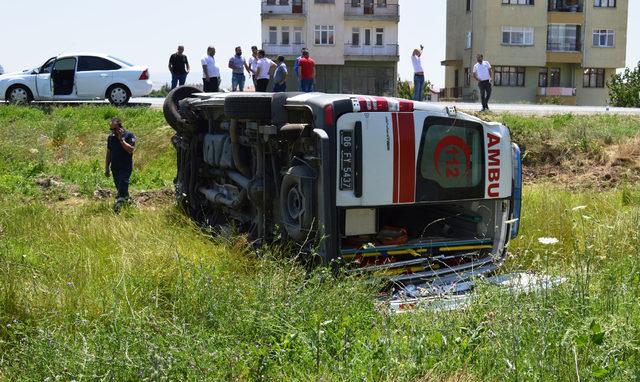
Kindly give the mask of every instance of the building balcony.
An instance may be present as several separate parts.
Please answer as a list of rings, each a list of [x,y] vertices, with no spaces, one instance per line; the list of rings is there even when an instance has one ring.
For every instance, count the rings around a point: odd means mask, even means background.
[[[268,18],[285,19],[294,19],[306,17],[306,5],[304,1],[300,0],[264,0],[261,4],[261,15],[262,19]]]
[[[581,51],[581,46],[580,42],[573,42],[553,43],[549,42],[547,45],[547,62],[552,63],[582,63],[583,55]]]
[[[296,57],[300,56],[302,48],[305,47],[304,43],[283,45],[284,44],[275,44],[263,43],[261,48],[265,50],[267,56],[274,56],[281,55],[289,57]]]
[[[362,60],[385,61],[392,60],[396,61],[399,59],[398,52],[398,44],[374,45],[358,45],[346,44],[344,53],[345,57],[345,60]]]
[[[583,1],[579,0],[549,0],[548,5],[548,11],[551,12],[571,12],[569,13],[583,12]]]
[[[370,20],[375,19],[382,20],[399,21],[399,4],[390,2],[377,0],[375,3],[372,1],[365,1],[354,0],[345,2],[345,20]]]
[[[547,45],[547,52],[581,52],[581,43],[578,41],[574,41],[572,42],[560,42],[562,43],[548,42]]]

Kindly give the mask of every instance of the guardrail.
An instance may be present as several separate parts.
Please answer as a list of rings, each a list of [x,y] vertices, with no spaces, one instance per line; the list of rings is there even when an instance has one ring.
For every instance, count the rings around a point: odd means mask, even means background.
[[[306,7],[305,3],[301,0],[266,0],[262,1],[261,8],[261,15],[302,15],[306,14]]]
[[[347,56],[390,56],[397,57],[399,49],[397,44],[375,45],[358,45],[346,44],[344,54]]]
[[[577,41],[575,42],[552,43],[548,42],[547,45],[547,51],[558,52],[580,52],[581,50],[581,43]]]
[[[345,16],[355,16],[372,17],[395,18],[399,18],[399,4],[391,4],[379,2],[374,3],[350,1],[345,2]]]
[[[291,44],[287,45],[263,43],[261,48],[264,49],[268,57],[269,56],[279,55],[290,56],[299,56],[303,47],[305,47],[304,43],[298,44]]]

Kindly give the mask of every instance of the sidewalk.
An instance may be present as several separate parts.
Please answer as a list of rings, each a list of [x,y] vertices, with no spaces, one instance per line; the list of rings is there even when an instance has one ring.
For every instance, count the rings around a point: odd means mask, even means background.
[[[524,104],[495,104],[489,103],[490,110],[495,113],[510,113],[524,115],[541,115],[564,114],[570,113],[575,114],[602,114],[606,113],[626,115],[640,115],[640,108],[621,108],[611,107],[607,110],[606,106],[574,106],[552,105]],[[475,103],[461,102],[433,102],[433,104],[443,106],[454,106],[462,111],[469,112],[479,112],[481,109],[481,105],[479,102]]]

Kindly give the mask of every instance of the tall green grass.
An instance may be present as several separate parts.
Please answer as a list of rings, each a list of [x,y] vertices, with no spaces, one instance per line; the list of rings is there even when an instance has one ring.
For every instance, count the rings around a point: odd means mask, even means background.
[[[512,242],[504,272],[527,271],[561,276],[567,281],[559,287],[535,293],[515,293],[482,284],[469,308],[450,312],[419,311],[399,315],[391,314],[378,304],[378,281],[335,277],[322,268],[310,273],[272,247],[255,252],[243,238],[222,237],[196,228],[175,206],[158,204],[113,215],[110,203],[83,198],[53,203],[33,182],[39,177],[56,177],[86,196],[96,187],[111,187],[110,181],[101,175],[108,119],[118,115],[139,138],[134,188],[155,188],[170,185],[175,169],[170,133],[159,111],[105,107],[35,108],[0,106],[0,380],[188,380],[459,381],[580,381],[591,380],[628,381],[640,380],[640,263],[639,259],[640,189],[634,185],[603,192],[572,193],[561,186],[526,185],[521,235]],[[572,147],[578,137],[600,148],[637,137],[637,119],[611,116],[584,117],[560,116],[533,118],[497,115],[509,124],[517,140],[534,153],[542,153],[547,144]],[[542,245],[539,237],[557,237],[558,244]]]

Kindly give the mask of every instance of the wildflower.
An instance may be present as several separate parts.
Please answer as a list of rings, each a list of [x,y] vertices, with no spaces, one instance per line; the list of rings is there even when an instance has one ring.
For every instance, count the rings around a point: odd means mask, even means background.
[[[556,238],[550,237],[540,237],[539,239],[538,237],[538,242],[544,245],[551,245],[556,244],[560,241]]]

